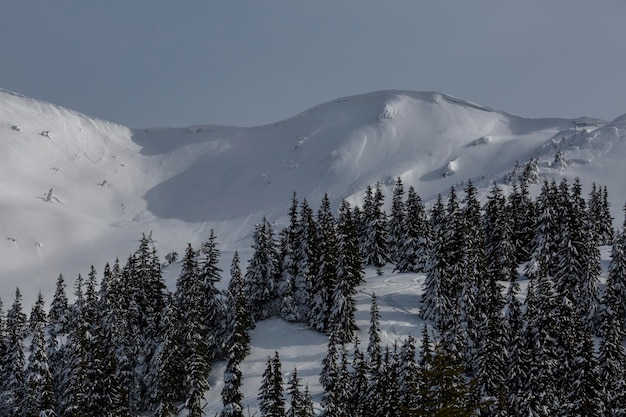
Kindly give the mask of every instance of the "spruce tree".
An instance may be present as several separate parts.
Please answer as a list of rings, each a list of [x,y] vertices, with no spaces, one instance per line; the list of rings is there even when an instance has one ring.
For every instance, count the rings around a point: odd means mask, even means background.
[[[286,415],[288,417],[305,417],[304,404],[304,397],[301,391],[302,388],[300,380],[297,373],[297,369],[295,367],[291,374],[287,384],[287,389],[286,391],[290,398],[290,407]]]
[[[42,416],[50,417],[55,416],[55,410],[56,404],[53,386],[53,381],[49,366],[48,359],[45,350],[45,345],[43,323],[36,324],[31,342],[30,353],[26,370],[25,378],[27,393],[26,415],[44,417]]]
[[[408,191],[406,204],[405,217],[402,222],[401,237],[399,240],[400,249],[397,256],[395,269],[399,272],[423,272],[427,263],[430,240],[430,224],[427,219],[425,209],[420,197],[411,185]]]
[[[260,415],[264,417],[285,417],[285,402],[283,396],[281,365],[278,352],[275,352],[274,358],[268,357],[265,370],[262,376],[262,381],[258,395]]]
[[[325,195],[317,216],[317,236],[319,260],[319,267],[316,278],[311,281],[309,307],[309,314],[307,320],[308,324],[314,329],[322,332],[326,332],[330,330],[330,324],[329,320],[333,303],[333,292],[337,284],[338,242],[337,238],[336,223],[334,218],[330,209],[330,203],[327,195]]]
[[[10,415],[25,415],[27,408],[27,394],[25,374],[24,370],[25,364],[25,356],[23,348],[23,343],[27,330],[27,325],[26,316],[22,310],[22,296],[18,287],[15,293],[14,302],[7,312],[5,345],[3,355],[0,359],[0,368],[3,372],[2,391],[4,391],[2,401],[4,407],[4,411]]]
[[[276,314],[276,298],[275,279],[277,267],[277,254],[271,226],[264,217],[261,223],[255,226],[255,232],[253,236],[253,253],[248,265],[244,278],[244,287],[254,322],[268,318]]]
[[[29,326],[29,330],[34,332],[39,324],[45,327],[47,323],[47,315],[44,308],[45,303],[42,292],[39,291],[37,299],[35,303],[32,307],[28,322]]]
[[[384,196],[382,192],[382,185],[377,183],[370,201],[368,200],[364,201],[363,208],[364,241],[362,250],[365,264],[372,265],[376,268],[378,275],[382,275],[382,267],[390,261],[388,242],[387,225],[386,215],[383,208],[384,202]]]
[[[223,299],[217,287],[218,284],[221,280],[221,274],[222,270],[218,266],[220,254],[216,236],[211,228],[209,239],[201,246],[199,264],[199,277],[202,283],[202,296],[201,303],[204,308],[203,314],[206,325],[206,334],[202,336],[207,340],[209,352],[206,361],[212,363],[223,356],[222,350],[226,348],[225,344],[226,322],[226,313]]]
[[[207,378],[211,369],[211,363],[208,362],[209,352],[208,341],[203,337],[207,334],[204,313],[204,307],[202,303],[204,286],[200,276],[195,251],[189,244],[182,262],[183,267],[177,281],[175,299],[177,316],[177,324],[179,328],[182,347],[183,364],[186,374],[184,382],[185,398],[185,406],[189,411],[189,416],[198,417],[202,415],[202,406],[201,402],[204,396],[204,392],[209,389]]]
[[[404,225],[407,209],[404,200],[404,186],[400,177],[397,177],[394,186],[389,218],[387,223],[388,231],[388,237],[389,257],[392,262],[396,263],[399,261],[404,239]]]
[[[319,267],[318,258],[318,250],[316,226],[313,216],[313,213],[305,198],[300,207],[300,216],[297,229],[295,236],[294,253],[294,261],[296,272],[294,284],[294,300],[298,309],[299,317],[303,318],[307,318],[309,314],[309,301],[311,296],[311,292],[312,283],[316,276]]]

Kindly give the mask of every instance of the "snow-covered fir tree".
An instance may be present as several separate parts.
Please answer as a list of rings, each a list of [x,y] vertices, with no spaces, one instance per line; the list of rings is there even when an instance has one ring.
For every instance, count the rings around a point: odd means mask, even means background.
[[[285,417],[285,401],[283,395],[283,382],[280,359],[278,352],[275,352],[274,357],[268,357],[265,370],[262,376],[262,382],[259,390],[259,394],[258,398],[260,415],[264,417]]]
[[[314,329],[322,332],[326,332],[330,330],[330,324],[329,320],[333,303],[333,293],[337,285],[338,245],[336,222],[330,208],[330,203],[327,195],[325,195],[317,216],[317,226],[318,258],[319,266],[316,277],[310,283],[309,314],[307,318],[307,323]]]
[[[404,195],[405,193],[404,186],[400,177],[397,177],[394,184],[389,218],[387,224],[388,230],[387,234],[388,236],[389,258],[394,263],[398,262],[402,246],[404,234],[406,211],[406,206],[404,200]]]
[[[253,237],[253,254],[249,261],[247,269],[244,278],[244,288],[248,301],[249,308],[251,309],[252,317],[255,322],[261,320],[266,319],[276,314],[276,293],[275,282],[277,267],[277,254],[272,227],[264,217],[262,222],[256,225]]]
[[[423,272],[426,266],[428,260],[430,243],[430,223],[428,222],[425,209],[420,197],[411,185],[407,193],[407,198],[405,206],[405,217],[403,220],[401,230],[401,237],[399,240],[399,251],[396,257],[396,265],[395,269],[399,272]]]
[[[387,229],[387,221],[385,212],[383,208],[384,202],[384,195],[382,191],[382,185],[378,182],[373,191],[369,186],[363,203],[362,236],[363,241],[362,246],[362,251],[365,264],[375,266],[379,275],[382,275],[382,267],[387,264],[390,260]]]

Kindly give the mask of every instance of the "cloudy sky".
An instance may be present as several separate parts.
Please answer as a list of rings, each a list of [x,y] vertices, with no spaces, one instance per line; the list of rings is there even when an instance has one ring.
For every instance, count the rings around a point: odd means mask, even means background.
[[[97,117],[135,127],[222,124],[249,126],[282,120],[315,105],[344,96],[384,89],[437,91],[526,117],[576,117],[584,115],[612,119],[626,112],[626,0],[498,0],[376,0],[289,0],[227,1],[111,0],[103,1],[65,0],[4,0],[0,17],[0,88],[59,104]]]

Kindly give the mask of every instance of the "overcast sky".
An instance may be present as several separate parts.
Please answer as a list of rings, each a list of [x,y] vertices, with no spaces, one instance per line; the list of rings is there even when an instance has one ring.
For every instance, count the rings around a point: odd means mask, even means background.
[[[573,118],[584,115],[612,119],[626,112],[626,1],[622,0],[489,0],[402,0],[309,0],[216,1],[126,0],[89,1],[81,0],[3,0],[0,16],[0,87],[57,104],[91,115],[133,127],[226,124],[246,126],[276,122],[311,107],[340,97],[384,89],[438,91],[521,116],[534,117],[556,116]]]

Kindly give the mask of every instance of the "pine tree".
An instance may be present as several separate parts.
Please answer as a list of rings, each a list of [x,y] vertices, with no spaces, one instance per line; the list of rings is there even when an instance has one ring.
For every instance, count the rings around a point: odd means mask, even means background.
[[[591,228],[596,236],[597,240],[600,245],[607,245],[611,244],[615,233],[612,224],[613,220],[610,213],[610,205],[608,201],[608,195],[606,187],[597,187],[594,182],[587,201],[588,211],[588,216]]]
[[[225,417],[243,416],[241,401],[243,397],[241,390],[243,376],[240,366],[241,361],[246,357],[250,349],[249,344],[250,339],[245,326],[247,320],[247,316],[245,300],[243,292],[241,273],[239,269],[239,258],[237,252],[235,252],[231,268],[231,282],[229,285],[229,298],[228,302],[229,310],[228,315],[231,321],[227,327],[231,330],[228,339],[228,360],[224,375],[224,386],[222,390],[222,401],[225,406],[220,416]]]
[[[400,249],[397,257],[395,270],[399,272],[423,272],[427,262],[430,243],[430,225],[427,219],[425,209],[420,197],[411,185],[408,191],[406,204],[405,217],[402,222],[401,237],[399,241]]]
[[[526,325],[523,331],[523,339],[528,358],[528,369],[524,387],[517,406],[517,412],[522,415],[537,416],[552,416],[558,411],[557,372],[556,365],[557,361],[556,322],[554,315],[555,304],[551,281],[542,273],[534,276],[529,287],[526,299],[526,306],[525,317]]]
[[[432,321],[437,329],[443,333],[449,331],[457,326],[459,317],[458,304],[459,286],[452,274],[458,272],[451,262],[458,262],[459,253],[453,242],[453,233],[448,231],[457,221],[451,222],[445,210],[441,197],[438,196],[432,210],[431,219],[433,238],[429,259],[426,269],[426,276],[420,311],[422,319]],[[456,216],[454,210],[456,196],[453,197],[450,214]]]
[[[64,353],[65,371],[62,381],[61,395],[58,401],[59,414],[72,417],[82,416],[89,413],[88,393],[91,385],[88,379],[87,370],[89,366],[88,359],[88,327],[83,315],[85,307],[84,287],[83,277],[79,274],[75,284],[75,300],[71,307],[69,324],[67,348]]]
[[[532,242],[536,218],[535,205],[530,195],[528,181],[523,177],[519,186],[515,184],[507,202],[507,211],[512,219],[511,228],[512,235],[511,239],[514,245],[516,251],[517,263],[525,262],[530,259],[532,248]]]
[[[285,406],[283,393],[281,366],[278,352],[275,352],[274,358],[268,357],[265,371],[262,376],[262,382],[259,391],[259,405],[260,415],[264,417],[285,417]]]
[[[287,393],[290,398],[290,407],[286,415],[288,417],[305,417],[304,402],[304,397],[301,391],[302,386],[301,385],[300,379],[298,376],[296,367],[294,369],[290,376],[289,380],[287,384]]]
[[[323,332],[329,331],[329,320],[333,303],[333,292],[337,283],[338,243],[337,238],[336,223],[334,218],[330,209],[330,203],[327,195],[325,195],[317,216],[317,239],[319,252],[319,267],[317,275],[313,281],[311,281],[310,292],[308,324],[314,329]]]
[[[578,342],[579,348],[574,361],[572,390],[567,392],[565,396],[565,403],[569,405],[568,414],[592,417],[606,416],[602,396],[602,384],[598,370],[596,357],[594,351],[594,343],[588,330],[587,330]]]
[[[378,275],[382,275],[382,267],[390,261],[388,242],[387,225],[386,215],[383,209],[384,201],[384,196],[382,192],[382,185],[377,183],[373,194],[371,197],[371,202],[365,200],[363,206],[364,242],[362,251],[365,264],[375,266],[377,270]]]
[[[322,361],[322,369],[320,375],[320,383],[324,391],[321,402],[323,410],[321,414],[323,417],[346,416],[345,404],[341,390],[341,384],[340,380],[342,377],[339,363],[340,363],[343,347],[337,339],[334,333],[331,333],[327,347],[327,351],[326,355]]]
[[[509,391],[508,402],[508,406],[509,410],[512,415],[521,415],[522,411],[517,408],[523,398],[524,389],[528,375],[527,360],[527,354],[522,337],[523,325],[524,325],[521,308],[521,304],[517,297],[520,289],[516,279],[518,277],[513,277],[510,282],[506,297],[505,314],[505,318],[507,323],[506,328],[508,331],[507,341],[508,339],[507,366],[508,372],[506,383]]]
[[[380,315],[377,303],[377,299],[375,293],[372,292],[370,310],[370,326],[368,331],[369,339],[369,343],[367,349],[367,358],[370,368],[376,369],[380,366],[382,359],[382,353],[380,329]]]
[[[153,398],[153,402],[155,405],[155,416],[160,417],[169,417],[176,414],[179,410],[174,404],[185,400],[185,377],[186,371],[182,365],[185,361],[183,350],[184,347],[181,333],[178,327],[176,306],[170,302],[164,313],[164,318],[162,322],[164,331],[162,343],[157,354],[157,361],[158,365],[155,392]]]
[[[404,341],[400,353],[400,360],[399,377],[398,379],[400,383],[398,395],[399,402],[401,409],[408,410],[416,409],[419,405],[417,395],[419,387],[419,368],[416,359],[416,342],[413,336],[409,334]]]
[[[466,381],[463,375],[463,366],[456,358],[456,354],[450,351],[450,346],[443,340],[435,344],[431,355],[426,356],[427,364],[422,373],[422,386],[420,393],[422,403],[421,408],[414,414],[420,416],[472,416],[479,405],[471,398],[472,384]]]
[[[222,357],[222,351],[225,347],[225,336],[226,330],[225,325],[226,315],[224,303],[219,291],[216,286],[221,280],[221,274],[222,270],[218,266],[220,254],[217,241],[213,229],[211,229],[209,239],[202,245],[200,250],[199,271],[199,277],[202,283],[202,296],[201,303],[204,308],[203,314],[206,325],[206,334],[202,336],[207,340],[208,346],[208,351],[207,362],[213,362]]]
[[[294,245],[294,261],[296,272],[294,284],[294,299],[300,318],[306,318],[309,314],[309,302],[311,295],[310,293],[312,282],[315,278],[319,267],[318,258],[318,251],[316,225],[313,217],[313,213],[305,198],[301,204],[300,217],[294,238],[296,243]]]
[[[363,353],[356,342],[354,348],[352,364],[352,371],[350,375],[350,385],[352,388],[352,394],[347,401],[347,408],[354,411],[354,415],[364,416],[367,411],[366,409],[367,405],[366,400],[367,396],[368,382],[367,375],[369,367]]]
[[[299,311],[294,298],[294,284],[296,279],[297,273],[296,265],[294,257],[293,244],[293,239],[291,239],[288,231],[284,228],[280,238],[280,260],[279,277],[277,281],[276,288],[279,300],[279,316],[289,322],[296,322],[300,320]]]
[[[36,416],[43,417],[43,416],[50,417],[55,416],[55,409],[56,405],[54,393],[52,375],[49,368],[48,359],[45,350],[45,345],[43,323],[39,322],[34,329],[33,337],[31,341],[30,353],[26,370],[25,380],[27,391],[27,402],[26,407],[27,411],[24,415]]]
[[[276,313],[276,298],[275,279],[277,267],[277,254],[271,226],[264,217],[261,223],[255,226],[255,232],[253,236],[254,243],[252,247],[254,252],[249,262],[244,278],[244,286],[250,309],[251,309],[253,320],[257,321],[269,318]]]
[[[389,219],[387,223],[388,231],[388,237],[389,257],[392,262],[396,263],[399,261],[404,239],[404,224],[407,210],[405,205],[404,198],[405,190],[401,178],[397,177],[394,186]]]
[[[22,310],[22,296],[18,287],[15,294],[14,302],[7,312],[6,325],[6,334],[4,352],[3,356],[0,360],[0,370],[2,370],[4,378],[0,383],[4,392],[1,398],[4,410],[9,415],[22,415],[26,414],[27,406],[27,394],[24,367],[25,367],[25,357],[23,347],[23,343],[27,330],[27,325],[26,316]]]
[[[451,264],[461,263],[463,271],[463,280],[458,280],[462,288],[457,301],[461,323],[456,339],[464,344],[458,348],[463,352],[466,373],[470,376],[474,376],[479,358],[480,343],[482,339],[485,319],[488,315],[491,301],[488,296],[492,280],[488,274],[485,250],[485,235],[483,227],[480,204],[477,198],[477,190],[470,179],[465,189],[464,207],[461,211],[460,230],[455,233],[461,235],[463,258],[458,260],[451,259]]]
[[[231,277],[228,288],[227,309],[228,325],[229,333],[227,339],[227,345],[231,347],[235,345],[240,345],[230,353],[236,353],[237,360],[242,361],[249,352],[249,347],[250,339],[247,330],[250,326],[250,320],[240,267],[239,255],[236,250],[232,260],[230,272]]]
[[[37,299],[35,303],[32,307],[28,322],[29,324],[29,330],[34,332],[36,329],[38,324],[42,324],[44,327],[47,323],[47,315],[44,309],[44,299],[41,290],[38,294]]]
[[[626,259],[624,255],[625,241],[624,231],[618,233],[618,238],[614,241],[604,295],[602,301],[601,327],[600,332],[601,336],[598,361],[600,380],[602,380],[604,400],[607,415],[616,416],[626,415],[626,352],[621,342],[626,334],[624,316],[624,301],[626,294]]]
[[[211,364],[206,360],[209,356],[209,349],[208,342],[204,337],[207,333],[202,301],[204,284],[200,276],[194,249],[188,244],[182,263],[183,267],[176,284],[175,304],[178,315],[177,324],[181,333],[180,338],[183,344],[182,355],[184,359],[183,367],[186,373],[184,382],[185,396],[185,406],[189,411],[189,416],[200,417],[202,413],[202,401],[204,394],[209,388],[207,379],[211,369]]]

